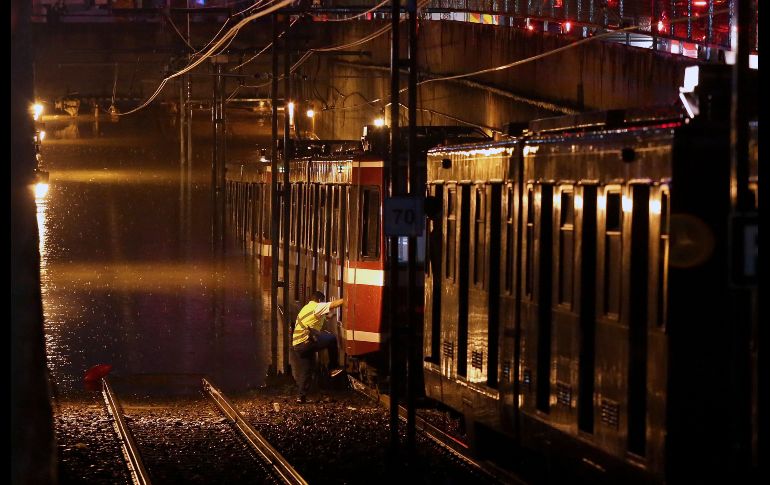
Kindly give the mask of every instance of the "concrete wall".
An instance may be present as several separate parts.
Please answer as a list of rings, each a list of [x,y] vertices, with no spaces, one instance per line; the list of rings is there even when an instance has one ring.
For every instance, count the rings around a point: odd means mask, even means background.
[[[452,119],[434,113],[439,112],[485,127],[500,128],[506,123],[570,112],[669,104],[676,103],[684,68],[693,62],[688,59],[600,41],[592,41],[569,50],[512,68],[466,79],[496,90],[472,87],[457,81],[431,82],[419,88],[418,106],[435,112],[419,112],[419,123],[456,124]],[[449,22],[426,22],[419,25],[420,43],[417,57],[421,75],[448,75],[476,71],[525,59],[566,45],[577,40],[552,35],[514,30],[499,26]],[[390,35],[386,34],[364,45],[355,48],[371,51],[371,57],[329,58],[327,69],[305,69],[305,74],[334,86],[325,102],[330,106],[340,106],[343,93],[352,99],[354,93],[362,94],[344,105],[360,104],[363,96],[368,99],[386,98],[370,107],[353,110],[336,110],[323,114],[334,119],[316,123],[338,136],[349,137],[360,131],[361,123],[368,122],[388,103],[390,90],[387,72],[375,70],[371,66],[389,66]],[[362,37],[384,24],[359,22],[324,39],[328,46],[342,44]],[[402,29],[402,57],[405,57],[406,38]],[[525,99],[517,102],[499,91]],[[378,79],[361,79],[368,73]],[[369,67],[355,68],[354,63],[364,64]],[[402,93],[401,103],[406,104],[406,93]]]
[[[421,87],[418,95],[419,123],[458,124],[458,119],[487,128],[500,129],[505,123],[577,111],[675,104],[684,68],[693,60],[600,41],[592,42],[516,67],[458,81],[432,82]],[[170,65],[170,58],[183,51],[181,41],[165,22],[134,24],[37,26],[35,67],[37,96],[54,97],[76,92],[86,96],[111,96],[114,77],[114,62],[118,62],[117,96],[143,98],[151,94]],[[383,111],[389,99],[389,73],[383,69],[390,64],[390,36],[389,32],[372,41],[347,50],[368,50],[368,56],[314,54],[298,72],[294,98],[313,101],[315,109],[330,107],[316,118],[316,132],[322,137],[358,138],[362,126]],[[579,40],[489,25],[443,21],[425,21],[419,25],[420,44],[417,58],[422,76],[465,73],[526,59]],[[307,48],[343,44],[356,40],[386,24],[382,21],[360,21],[346,23],[314,22],[295,25],[291,30],[293,55],[296,60]],[[233,47],[255,52],[270,42],[270,23],[265,22],[241,31]],[[247,85],[265,84],[270,58],[269,50],[241,72],[264,76],[244,79]],[[208,63],[196,69],[194,96],[207,101],[212,95]],[[219,23],[193,25],[198,46],[219,28]],[[242,88],[237,97],[269,96],[269,85],[261,88]],[[178,100],[178,85],[170,82],[160,99]],[[402,57],[406,57],[406,24],[402,24]],[[239,80],[230,78],[226,90],[230,94]],[[371,105],[350,108],[376,98],[386,99]],[[402,103],[406,104],[406,93],[402,94]]]

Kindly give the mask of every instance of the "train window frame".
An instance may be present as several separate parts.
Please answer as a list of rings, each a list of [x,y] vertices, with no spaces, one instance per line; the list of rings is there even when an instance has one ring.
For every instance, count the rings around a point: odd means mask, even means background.
[[[285,237],[284,233],[286,225],[286,221],[284,221],[282,217],[278,217],[278,239],[279,243],[283,242]],[[284,206],[286,202],[285,198],[280,198],[279,207],[280,214],[284,214],[283,213]],[[280,191],[282,187],[282,183],[277,183],[277,191]]]
[[[602,261],[602,300],[601,311],[606,318],[619,321],[622,313],[623,288],[624,232],[624,223],[625,215],[623,207],[624,187],[620,185],[605,185],[602,194],[602,205],[601,209],[603,214],[601,227],[603,248]],[[614,256],[619,259],[616,275],[609,273],[615,267],[611,263],[612,256],[611,249],[612,238],[617,238],[618,254]],[[617,209],[617,218],[613,217],[612,226],[608,223],[610,209]],[[613,200],[612,207],[609,206],[611,197]],[[616,301],[610,301],[614,297]]]
[[[472,276],[473,286],[480,289],[486,288],[486,266],[488,245],[487,240],[487,183],[474,184],[473,211],[473,254],[472,261],[473,267]]]
[[[330,252],[333,257],[338,256],[338,238],[340,210],[340,203],[339,199],[340,193],[340,186],[335,184],[331,186],[332,198],[332,205],[331,209],[332,213],[331,221],[330,234],[331,239],[330,244]]]
[[[657,285],[656,306],[656,325],[660,328],[666,328],[668,307],[668,277],[670,242],[670,188],[666,185],[662,185],[659,190],[660,204],[660,212],[658,215],[658,227],[657,270],[656,281]]]
[[[382,201],[381,196],[381,188],[376,185],[368,185],[364,186],[360,186],[359,199],[360,206],[359,215],[359,242],[358,255],[361,261],[379,261],[381,252],[381,223],[380,221]],[[370,254],[368,244],[370,235],[375,235],[374,246],[374,254]],[[376,192],[376,210],[372,210],[371,201],[375,199],[368,195],[372,192]],[[371,232],[371,225],[373,221],[376,224],[374,233]]]
[[[350,202],[351,185],[346,183],[343,187],[344,198],[341,194],[341,210],[344,214],[345,224],[341,224],[340,229],[340,244],[344,244],[344,253],[343,255],[346,261],[350,261],[350,243],[348,237],[350,233],[349,229],[350,223],[349,218],[351,213]]]
[[[444,206],[446,209],[444,216],[444,234],[446,238],[444,246],[445,257],[442,261],[444,265],[444,278],[456,284],[457,278],[456,264],[457,260],[457,225],[458,221],[457,208],[458,184],[455,182],[450,182],[446,184],[445,193],[446,197]],[[450,235],[450,222],[453,226]]]
[[[575,256],[575,220],[576,214],[574,185],[570,184],[559,185],[558,196],[554,195],[554,202],[558,202],[558,220],[559,224],[554,226],[558,233],[558,263],[556,289],[556,301],[558,306],[571,309],[574,304],[574,298]],[[564,270],[568,268],[564,263],[566,247],[565,241],[568,235],[571,242],[570,254],[569,271]],[[568,198],[569,210],[565,212],[565,198]],[[565,285],[568,285],[569,294],[568,299],[565,295]]]
[[[262,212],[263,216],[262,230],[261,237],[262,241],[266,241],[270,240],[271,236],[272,216],[272,202],[271,197],[266,197],[263,199],[263,203]],[[266,190],[267,184],[263,184],[263,192],[267,191]]]
[[[522,297],[531,301],[534,299],[535,275],[535,194],[535,183],[528,183],[526,186],[526,197],[521,198],[526,205],[523,212],[525,214],[524,229],[524,246],[522,251],[522,255],[525,259],[523,266],[523,288]]]
[[[297,205],[298,197],[297,190],[298,192],[297,184],[291,184],[290,189],[290,201],[291,205],[290,210],[291,215],[290,232],[290,242],[292,245],[296,244],[296,227],[298,219],[297,214]]]
[[[503,294],[511,297],[514,293],[514,280],[515,276],[514,272],[515,256],[515,219],[514,214],[516,209],[515,191],[513,183],[509,182],[504,185],[505,191],[505,230],[505,248],[503,286]]]

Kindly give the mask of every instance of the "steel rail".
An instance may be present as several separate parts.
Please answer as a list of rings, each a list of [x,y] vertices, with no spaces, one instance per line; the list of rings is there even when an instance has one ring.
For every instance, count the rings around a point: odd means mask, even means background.
[[[141,485],[150,485],[151,481],[149,477],[149,474],[144,466],[139,449],[133,436],[125,421],[122,408],[106,378],[102,378],[102,392],[108,412],[113,418],[114,427],[120,438],[123,452],[134,484]]]
[[[240,413],[234,408],[223,394],[212,384],[205,377],[202,381],[203,388],[213,400],[221,411],[241,433],[248,443],[264,461],[268,463],[282,480],[287,484],[308,485],[308,483],[276,449],[272,447],[264,437],[243,419]]]
[[[466,465],[477,470],[492,479],[502,483],[527,484],[522,479],[490,462],[482,463],[468,456],[469,446],[428,422],[420,416],[416,416],[415,423],[416,429],[422,433],[442,449]],[[390,405],[390,397],[373,390],[357,379],[348,374],[353,389],[367,397],[381,404],[387,409]],[[399,418],[406,423],[407,411],[404,406],[399,405]]]

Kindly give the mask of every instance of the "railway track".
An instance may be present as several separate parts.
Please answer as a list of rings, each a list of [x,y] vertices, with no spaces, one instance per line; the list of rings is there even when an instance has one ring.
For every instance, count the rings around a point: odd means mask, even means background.
[[[520,485],[526,485],[526,482],[519,477],[507,471],[488,461],[481,461],[470,456],[470,450],[467,444],[450,435],[417,415],[415,419],[415,425],[416,431],[432,444],[446,453],[454,460],[483,478],[493,482]],[[390,406],[390,400],[388,395],[379,393],[352,376],[347,375],[353,389],[387,408]],[[399,418],[406,423],[407,413],[405,406],[399,406]]]
[[[126,419],[123,406],[106,378],[102,382],[102,393],[108,412],[112,418],[115,430],[119,437],[132,482],[138,485],[148,485],[153,482],[176,481],[211,483],[231,480],[221,475],[222,470],[233,470],[235,466],[245,483],[272,483],[294,485],[307,485],[306,481],[291,465],[264,437],[245,421],[239,411],[233,407],[224,394],[206,379],[201,380],[205,409],[216,408],[223,418],[215,421],[198,406],[192,406],[184,412],[186,419],[173,419],[174,427],[185,434],[184,438],[169,439],[158,435],[158,430],[139,422]],[[204,451],[197,455],[184,453],[190,446]],[[152,410],[168,413],[162,406],[153,406]],[[193,443],[186,447],[184,441]]]

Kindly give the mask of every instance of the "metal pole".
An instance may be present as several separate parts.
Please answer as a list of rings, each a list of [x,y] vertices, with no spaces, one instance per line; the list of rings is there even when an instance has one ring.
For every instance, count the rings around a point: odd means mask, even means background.
[[[271,224],[270,228],[271,240],[271,322],[271,367],[273,374],[277,368],[277,333],[278,325],[277,321],[278,289],[278,251],[279,221],[279,197],[277,187],[278,165],[277,161],[278,155],[277,145],[278,139],[278,68],[277,45],[278,38],[276,14],[272,14],[272,40],[273,44],[272,53],[271,106],[272,110],[271,177]]]
[[[283,210],[284,229],[283,234],[283,279],[284,283],[283,288],[284,317],[288,324],[283,326],[288,329],[288,325],[293,321],[293,316],[289,302],[289,276],[290,208],[290,175],[289,171],[290,161],[293,156],[293,148],[288,127],[289,119],[285,105],[284,116],[284,156],[283,187],[282,194],[284,203]],[[285,99],[287,103],[291,97],[289,28],[290,20],[289,15],[284,16],[284,34],[283,38],[284,58],[284,67]],[[285,330],[283,342],[283,369],[285,373],[289,367],[288,354],[290,346],[290,337]]]
[[[212,163],[213,214],[214,224],[214,247],[221,253],[224,249],[224,229],[225,213],[224,196],[226,141],[224,103],[225,94],[224,89],[225,78],[221,75],[223,71],[223,59],[214,57],[215,71],[212,112],[213,130]]]
[[[388,267],[389,277],[389,322],[390,394],[390,449],[392,458],[397,459],[399,447],[399,435],[398,430],[399,420],[398,407],[399,403],[400,369],[398,358],[399,352],[399,319],[397,315],[398,271],[398,237],[389,237],[390,254]],[[390,172],[385,174],[391,197],[400,194],[400,187],[398,175],[398,169],[400,149],[399,144],[399,97],[400,81],[399,66],[400,60],[399,31],[400,9],[399,0],[392,0],[391,5],[391,92],[390,165]]]
[[[219,142],[217,172],[218,216],[220,225],[218,234],[220,247],[220,252],[224,255],[225,249],[225,234],[226,206],[225,201],[227,145],[226,125],[227,121],[226,116],[226,106],[225,102],[226,96],[226,79],[222,74],[224,62],[217,65],[217,70],[218,102],[217,100],[219,118],[217,127],[218,129],[218,144]]]
[[[211,193],[210,197],[211,215],[211,241],[212,251],[216,251],[218,238],[217,203],[217,160],[218,156],[217,129],[217,116],[216,112],[217,102],[217,77],[215,76],[213,80],[212,91],[211,119],[212,121],[212,140],[211,181]]]
[[[731,171],[730,190],[732,209],[731,219],[733,223],[755,211],[753,198],[749,188],[749,108],[750,73],[749,69],[751,10],[751,2],[747,0],[737,0],[737,41],[735,61],[733,72],[733,87],[731,109]],[[732,313],[735,318],[733,329],[733,381],[734,385],[733,416],[733,448],[732,466],[738,478],[750,468],[752,449],[752,405],[751,362],[752,306],[752,293],[757,287],[733,286],[732,291]],[[740,259],[735,256],[744,254],[743,237],[733,237],[728,257],[734,262]],[[760,407],[757,414],[763,415]]]
[[[416,250],[417,238],[411,235],[408,239],[408,279],[407,296],[408,326],[407,358],[408,366],[407,397],[407,457],[416,457],[415,450],[415,406],[417,387],[417,377],[422,363],[417,359],[417,350],[419,343],[415,341],[417,325],[421,323],[416,314]],[[408,55],[408,116],[409,120],[408,133],[408,179],[409,195],[413,197],[424,195],[419,193],[417,185],[418,175],[417,170],[416,119],[417,79],[417,27],[416,0],[408,0],[408,32],[409,36]]]

